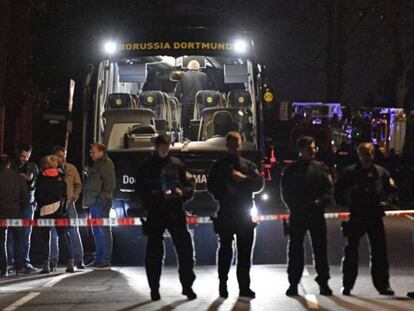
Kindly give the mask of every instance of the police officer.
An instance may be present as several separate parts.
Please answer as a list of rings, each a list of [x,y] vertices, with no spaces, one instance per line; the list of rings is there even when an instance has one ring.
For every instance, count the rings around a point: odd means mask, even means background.
[[[394,182],[386,169],[373,163],[374,159],[375,149],[371,143],[362,143],[358,146],[358,150],[359,163],[350,166],[345,169],[339,177],[335,189],[335,198],[338,204],[349,206],[350,212],[350,218],[348,222],[343,224],[344,235],[347,237],[347,244],[344,251],[345,253],[343,261],[343,286],[342,293],[345,295],[350,295],[357,277],[358,263],[358,250],[360,238],[367,233],[369,239],[371,256],[371,272],[374,285],[381,295],[394,295],[394,291],[390,288],[389,281],[389,265],[387,255],[386,239],[383,221],[384,211],[388,197],[394,187]]]
[[[314,138],[305,136],[298,139],[297,146],[299,153],[299,160],[287,167],[282,177],[282,191],[283,199],[290,211],[288,257],[288,277],[290,286],[286,292],[288,296],[298,296],[298,285],[301,279],[304,267],[304,253],[303,242],[307,231],[310,232],[315,261],[315,266],[317,274],[316,281],[319,285],[321,295],[332,295],[332,291],[328,285],[328,281],[330,277],[327,253],[327,235],[326,222],[324,216],[325,208],[332,202],[332,180],[329,174],[328,168],[322,163],[314,160],[317,150]]]
[[[190,124],[190,120],[192,119],[194,110],[196,93],[201,90],[209,89],[209,83],[207,74],[200,71],[200,63],[196,60],[191,60],[188,64],[188,71],[183,73],[180,78],[177,84],[176,89],[176,93],[177,97],[181,100],[182,106],[182,124],[184,132],[184,137],[188,139],[190,135],[189,128]]]
[[[218,264],[218,271],[220,283],[219,288],[220,297],[228,298],[227,284],[228,274],[231,265],[233,254],[233,250],[232,246],[235,235],[237,239],[238,260],[237,263],[237,275],[240,292],[240,296],[255,298],[255,294],[250,288],[250,277],[251,257],[254,240],[254,231],[256,224],[252,220],[251,214],[252,202],[252,193],[260,190],[263,186],[263,178],[255,165],[251,162],[240,155],[241,147],[241,135],[237,132],[229,132],[226,137],[227,154],[213,165],[209,173],[207,184],[208,189],[219,202],[220,206],[214,221],[215,230],[219,237]]]
[[[180,160],[170,155],[170,149],[171,141],[168,135],[161,133],[155,140],[155,153],[144,162],[139,172],[137,184],[139,197],[141,198],[147,213],[147,218],[144,224],[144,233],[148,236],[145,260],[146,271],[151,293],[151,298],[154,302],[160,299],[159,288],[164,252],[163,238],[164,232],[167,228],[174,243],[178,258],[179,276],[182,287],[182,294],[186,296],[191,300],[198,298],[192,289],[192,285],[196,277],[193,271],[194,261],[193,241],[187,227],[186,214],[182,204],[192,197],[194,186],[194,179]]]

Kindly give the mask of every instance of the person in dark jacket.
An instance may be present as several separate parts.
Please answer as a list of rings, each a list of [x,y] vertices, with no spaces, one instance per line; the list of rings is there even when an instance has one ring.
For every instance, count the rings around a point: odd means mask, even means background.
[[[190,121],[192,119],[194,110],[196,93],[201,90],[205,90],[209,88],[209,83],[207,74],[200,71],[200,66],[199,62],[195,60],[191,60],[188,65],[189,71],[185,72],[181,75],[180,79],[177,84],[176,89],[176,93],[177,97],[181,100],[182,106],[182,125],[184,132],[184,137],[188,139],[190,135],[189,131]]]
[[[367,233],[369,239],[371,256],[371,272],[374,285],[381,295],[394,295],[394,291],[390,288],[389,279],[389,266],[387,252],[385,231],[383,222],[384,208],[387,204],[388,198],[393,190],[395,184],[387,170],[379,165],[374,164],[375,147],[370,143],[361,143],[358,148],[359,163],[347,167],[338,178],[335,189],[335,198],[337,203],[345,206],[349,206],[350,212],[350,218],[348,222],[343,223],[344,234],[347,239],[347,244],[344,251],[345,252],[342,269],[343,271],[343,286],[342,293],[349,296],[356,280],[358,271],[358,251],[360,238]]]
[[[11,163],[7,156],[3,155],[0,159],[0,219],[17,219],[21,218],[22,213],[28,204],[28,192],[25,178],[16,172],[10,169]],[[13,240],[14,257],[16,266],[16,274],[19,275],[24,268],[24,264],[22,244],[22,227],[0,227],[0,276],[7,276],[8,255],[12,255],[7,253],[7,233],[9,230],[13,232],[12,236]]]
[[[31,145],[19,145],[17,152],[17,159],[11,163],[11,167],[13,170],[19,173],[26,179],[28,190],[28,205],[24,209],[22,214],[22,218],[32,220],[34,219],[35,201],[35,196],[34,196],[36,185],[36,180],[39,173],[39,170],[36,164],[30,160],[32,149]],[[31,240],[32,226],[22,227],[23,237],[23,251],[25,262],[25,271],[29,273],[38,271],[33,266],[30,261],[30,250]]]
[[[227,282],[233,256],[233,248],[232,248],[234,236],[237,238],[238,260],[237,267],[237,276],[239,285],[240,295],[251,298],[255,298],[255,294],[250,288],[250,277],[251,257],[254,240],[256,223],[252,221],[251,211],[253,203],[252,198],[253,193],[261,190],[263,186],[263,179],[255,164],[241,156],[241,135],[237,132],[229,132],[226,137],[226,145],[228,149],[228,153],[214,164],[210,170],[207,182],[207,188],[219,202],[219,209],[217,213],[217,218],[214,219],[215,230],[219,237],[218,263],[219,285],[219,293],[221,297],[228,298]]]
[[[99,143],[91,145],[90,154],[94,164],[88,168],[88,175],[86,181],[84,192],[84,203],[89,207],[91,218],[109,218],[111,208],[113,201],[113,193],[116,187],[115,170],[114,164],[107,154],[107,150],[105,146]],[[112,242],[113,244],[111,226],[93,226],[92,231],[94,236],[96,251],[95,261],[87,265],[95,270],[107,270],[111,269]]]
[[[187,170],[184,164],[177,158],[171,156],[169,151],[171,142],[170,138],[165,134],[160,134],[155,140],[155,153],[143,163],[137,178],[138,194],[141,199],[148,216],[144,224],[144,233],[148,236],[145,258],[146,273],[151,291],[151,299],[155,301],[160,299],[159,288],[164,252],[163,239],[164,231],[168,229],[174,244],[178,258],[179,276],[182,287],[182,294],[193,300],[197,297],[191,287],[196,277],[193,270],[194,264],[194,254],[192,238],[188,230],[186,220],[186,214],[183,208],[183,204],[192,197],[194,186],[194,178]]]
[[[298,285],[301,279],[304,267],[304,250],[303,245],[305,236],[308,230],[310,233],[315,261],[315,266],[317,274],[316,281],[319,285],[321,295],[332,295],[332,291],[328,285],[328,281],[330,277],[327,250],[327,230],[324,215],[325,208],[329,206],[332,200],[332,179],[329,173],[329,169],[322,163],[314,160],[317,149],[314,138],[305,136],[298,139],[297,144],[297,148],[299,152],[299,160],[287,167],[282,177],[281,187],[283,199],[290,211],[289,227],[288,231],[289,235],[288,254],[288,277],[290,286],[286,292],[288,296],[298,296]]]
[[[55,219],[68,218],[66,212],[66,184],[63,177],[57,169],[58,165],[57,156],[51,155],[42,158],[41,163],[41,172],[39,176],[35,193],[35,196],[37,204],[36,217],[39,219]],[[74,261],[69,239],[69,231],[68,227],[62,227],[58,226],[56,229],[61,243],[63,256],[66,261],[67,259],[67,267],[66,272],[74,273]],[[41,227],[41,231],[43,239],[42,256],[43,264],[43,268],[41,272],[45,274],[50,273],[50,246],[51,226],[46,227]]]

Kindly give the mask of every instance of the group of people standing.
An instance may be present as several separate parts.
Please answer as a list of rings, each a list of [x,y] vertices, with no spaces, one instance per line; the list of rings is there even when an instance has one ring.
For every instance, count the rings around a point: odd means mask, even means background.
[[[35,162],[30,161],[32,150],[30,145],[21,145],[17,151],[17,158],[11,161],[7,155],[2,155],[0,159],[0,219],[21,219],[25,220],[42,219],[69,219],[78,217],[77,210],[75,204],[82,191],[82,184],[79,172],[74,165],[66,162],[66,149],[60,146],[56,146],[51,154],[43,157],[40,161],[40,170]],[[72,273],[77,269],[85,269],[83,246],[78,226],[39,227],[41,239],[40,255],[42,262],[40,273],[49,273],[56,269],[61,256],[66,266],[66,272]],[[106,157],[106,148],[100,144],[92,144],[91,149],[91,156],[93,164],[88,171],[88,177],[83,194],[90,210],[91,218],[109,217],[109,212],[112,205],[112,194],[115,188],[115,171],[112,161]],[[31,264],[30,251],[32,226],[14,227],[0,227],[0,270],[1,276],[5,276],[14,270],[17,275],[39,271]],[[110,227],[93,227],[92,231],[95,239],[96,249],[96,259],[89,265],[97,270],[110,268],[110,258],[112,250],[112,241]],[[58,255],[61,249],[62,256]]]
[[[384,210],[388,203],[389,197],[395,189],[395,183],[386,169],[374,163],[375,153],[375,146],[370,143],[362,143],[357,147],[358,158],[357,162],[343,169],[335,182],[332,178],[326,165],[315,160],[317,148],[313,137],[302,137],[298,141],[299,160],[286,168],[282,178],[282,192],[283,198],[290,211],[290,218],[288,230],[289,237],[288,256],[288,273],[290,286],[286,293],[289,297],[298,295],[298,287],[304,268],[304,253],[303,244],[305,234],[309,231],[311,237],[317,275],[316,279],[322,295],[333,295],[328,283],[330,277],[327,250],[327,229],[324,215],[325,209],[336,201],[336,203],[349,208],[350,214],[349,220],[342,223],[342,230],[347,242],[345,247],[342,266],[343,280],[342,295],[351,295],[358,273],[358,250],[361,237],[367,234],[370,246],[372,282],[380,295],[393,296],[394,292],[390,286],[389,265],[388,259],[386,237],[383,220]],[[407,293],[412,298],[414,293]]]
[[[296,296],[304,268],[304,237],[309,230],[315,257],[316,279],[322,295],[333,295],[328,283],[330,278],[328,261],[327,230],[324,214],[326,208],[335,202],[350,208],[350,219],[342,224],[343,233],[347,240],[343,262],[343,283],[342,294],[350,296],[358,274],[358,248],[361,237],[367,234],[370,243],[372,279],[375,287],[381,295],[395,295],[389,284],[389,267],[383,218],[388,197],[396,185],[387,170],[374,163],[375,147],[370,143],[363,143],[358,146],[358,162],[345,168],[334,182],[325,164],[315,160],[317,148],[313,137],[301,137],[297,143],[299,159],[284,170],[281,184],[283,199],[290,211],[290,217],[287,231],[289,236],[288,255],[288,278],[290,285],[286,292],[287,296]],[[198,298],[192,287],[195,280],[193,239],[188,229],[183,204],[193,196],[194,180],[183,162],[170,154],[171,139],[168,135],[161,133],[154,139],[155,151],[141,166],[137,180],[137,195],[141,199],[148,216],[143,219],[143,231],[148,237],[145,258],[146,273],[151,292],[151,299],[155,301],[161,299],[159,289],[164,253],[163,239],[165,230],[169,231],[177,253],[182,294],[191,299]],[[228,297],[227,282],[233,256],[233,239],[237,241],[237,277],[241,296],[255,299],[255,293],[250,287],[250,271],[256,224],[251,218],[252,196],[262,189],[264,181],[256,165],[241,156],[242,139],[238,132],[229,132],[226,137],[226,145],[228,152],[211,167],[206,186],[219,203],[219,210],[213,219],[214,229],[219,239],[218,260],[219,294],[223,299]],[[42,157],[39,171],[35,163],[29,161],[31,154],[31,146],[21,146],[16,161],[10,161],[7,156],[2,156],[0,163],[0,218],[46,219],[51,218],[77,218],[75,203],[82,191],[81,179],[75,166],[66,162],[66,150],[59,146],[53,149],[53,155]],[[94,164],[87,169],[87,181],[83,190],[84,200],[89,209],[91,218],[108,218],[112,204],[115,185],[115,170],[112,161],[108,158],[105,146],[95,142],[91,147],[90,154]],[[84,269],[82,244],[78,227],[41,227],[43,265],[41,273],[48,273],[56,268],[58,257],[58,239],[67,265],[66,272],[74,272],[75,268]],[[2,276],[7,275],[7,265],[13,260],[17,274],[36,271],[30,262],[30,243],[31,227],[0,227],[0,271]],[[95,260],[89,265],[98,270],[111,269],[112,237],[110,226],[93,226],[92,231],[95,239],[96,253]],[[7,241],[8,235],[15,251],[10,252]],[[414,293],[407,293],[412,298]]]
[[[188,231],[183,203],[192,197],[194,186],[194,178],[179,159],[169,154],[171,141],[168,135],[160,134],[155,140],[155,152],[142,166],[138,176],[138,195],[142,200],[148,216],[144,221],[143,229],[148,238],[145,260],[146,271],[151,293],[151,298],[155,301],[161,298],[159,291],[162,265],[164,255],[163,238],[164,232],[167,228],[174,243],[178,259],[180,281],[182,285],[182,294],[194,300],[197,296],[191,287],[196,277],[194,271],[194,250],[192,237]],[[214,221],[214,228],[219,237],[218,265],[219,283],[219,295],[224,298],[228,298],[227,281],[233,255],[232,243],[235,235],[237,237],[238,255],[237,277],[241,296],[254,298],[255,294],[250,288],[250,279],[249,275],[254,237],[255,224],[252,220],[250,213],[253,192],[259,191],[263,185],[263,178],[254,164],[241,156],[241,135],[236,132],[229,132],[226,138],[226,145],[229,152],[221,159],[217,160],[210,171],[207,183],[208,189],[220,203],[220,208]]]

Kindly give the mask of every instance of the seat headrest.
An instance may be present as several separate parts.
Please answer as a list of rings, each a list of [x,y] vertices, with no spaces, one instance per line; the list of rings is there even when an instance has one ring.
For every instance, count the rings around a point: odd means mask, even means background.
[[[234,91],[230,91],[228,95],[228,101],[229,107],[239,108],[241,107],[246,108],[250,108],[252,103],[251,96],[249,92],[245,90],[236,90]]]
[[[232,130],[233,126],[233,118],[231,113],[227,111],[218,111],[214,113],[213,117],[214,135],[225,136],[228,132]]]
[[[201,106],[205,108],[212,107],[216,107],[220,105],[220,94],[218,91],[208,90],[202,90],[197,92],[196,97],[196,102],[200,104]]]
[[[108,95],[107,100],[107,105],[108,109],[124,109],[133,108],[135,107],[131,94],[123,93],[113,93]]]
[[[164,103],[165,98],[163,93],[159,91],[145,91],[140,94],[140,102],[143,107],[153,109],[160,106]]]
[[[133,126],[131,130],[131,134],[137,135],[150,134],[156,134],[156,130],[155,130],[154,126],[150,125],[135,125],[137,126]]]

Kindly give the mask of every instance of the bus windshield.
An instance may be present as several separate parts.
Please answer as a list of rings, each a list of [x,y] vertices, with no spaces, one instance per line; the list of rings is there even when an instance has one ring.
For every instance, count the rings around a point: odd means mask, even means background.
[[[222,140],[229,131],[239,131],[242,137],[242,150],[256,150],[256,91],[254,87],[252,62],[247,59],[232,57],[197,56],[148,56],[129,59],[109,60],[102,61],[99,67],[95,109],[95,138],[107,145],[109,150],[145,150],[152,147],[152,138],[162,131],[170,135],[174,144],[173,148],[182,150],[186,148],[213,150],[223,148]]]

